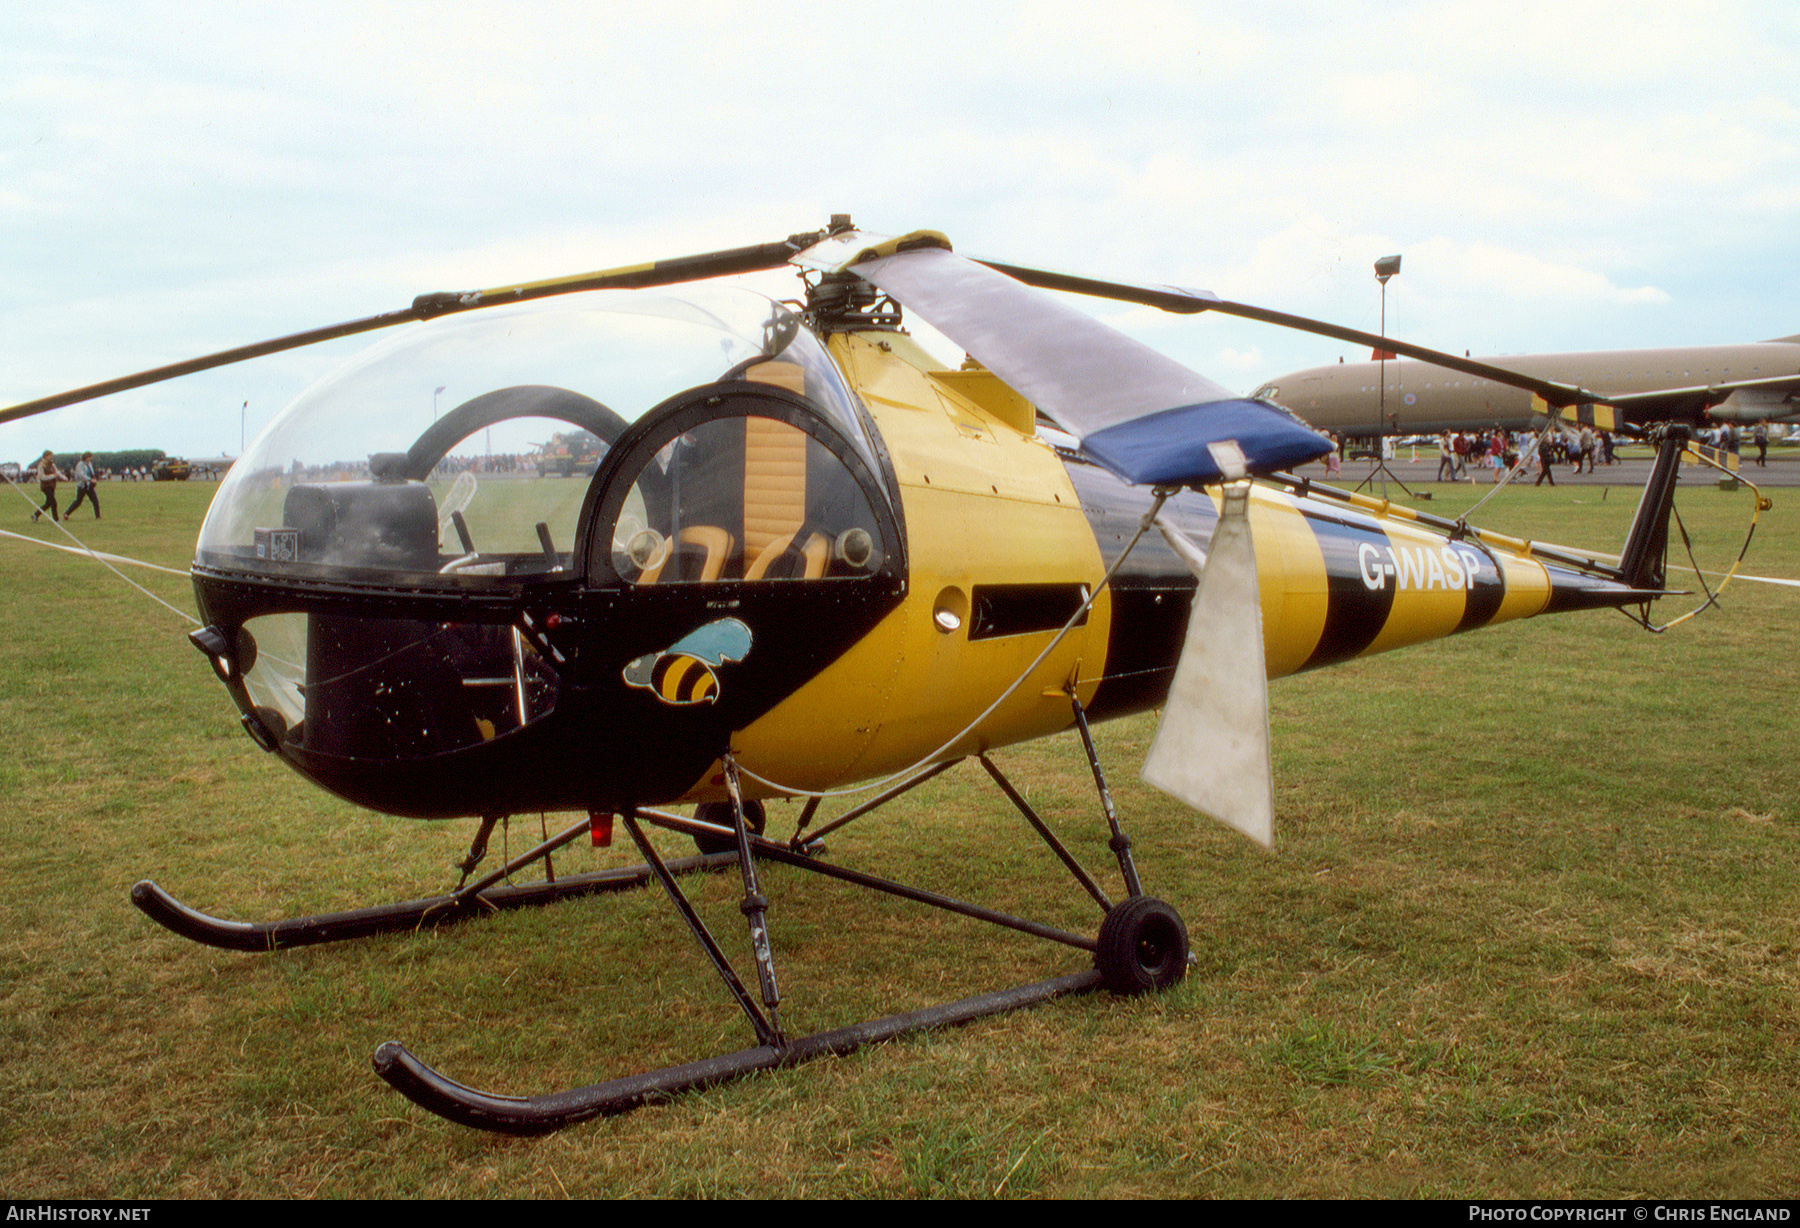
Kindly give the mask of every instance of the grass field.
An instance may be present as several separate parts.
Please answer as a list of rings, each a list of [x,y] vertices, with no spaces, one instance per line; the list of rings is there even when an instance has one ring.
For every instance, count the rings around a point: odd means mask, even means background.
[[[1800,815],[1797,590],[1737,584],[1717,610],[1657,637],[1608,612],[1524,622],[1275,684],[1277,848],[1268,854],[1137,783],[1150,719],[1101,727],[1101,751],[1149,889],[1183,909],[1199,966],[1179,989],[1143,1000],[1090,995],[719,1089],[534,1141],[480,1135],[416,1112],[369,1073],[369,1054],[390,1037],[471,1085],[516,1094],[554,1090],[749,1044],[751,1038],[659,894],[585,900],[460,928],[254,957],[200,948],[159,930],[129,905],[131,882],[149,876],[205,912],[251,920],[428,894],[449,884],[469,826],[386,820],[325,796],[255,748],[177,619],[90,561],[2,538],[3,902],[0,906],[0,1187],[9,1197],[410,1196],[1793,1196],[1800,1159]],[[1074,969],[1076,955],[776,868],[765,879],[791,1027],[814,1030]],[[1092,930],[1099,919],[978,772],[965,767],[834,841],[832,855],[1055,922]],[[182,568],[212,485],[107,486],[105,520],[71,525],[95,548]],[[996,756],[1093,868],[1107,865],[1100,816],[1077,747],[1056,738]],[[1528,537],[1613,546],[1635,500],[1622,490],[1508,490],[1480,519]],[[1742,538],[1746,501],[1705,487],[1682,494],[1683,516],[1704,562],[1726,564]],[[1800,576],[1800,501],[1777,491],[1748,563],[1759,575]],[[732,875],[696,885],[701,910],[742,945]],[[134,579],[191,610],[184,578],[132,568]],[[580,849],[565,869],[625,862],[625,851]],[[21,500],[4,524],[48,540]],[[1442,515],[1475,492],[1452,488],[1429,508]],[[796,808],[778,804],[770,826],[785,835]]]

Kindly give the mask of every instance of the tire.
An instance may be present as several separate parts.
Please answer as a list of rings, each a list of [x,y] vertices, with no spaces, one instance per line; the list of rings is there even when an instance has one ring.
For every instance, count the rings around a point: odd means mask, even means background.
[[[1095,964],[1106,987],[1116,994],[1129,996],[1172,987],[1186,975],[1189,946],[1186,929],[1178,912],[1171,905],[1152,896],[1133,896],[1119,903],[1106,916],[1098,937]]]
[[[735,819],[730,802],[708,802],[699,804],[695,813],[695,819],[728,828],[735,828]],[[695,835],[694,839],[697,849],[704,854],[736,852],[737,846],[734,838]],[[766,826],[766,814],[763,802],[751,800],[744,803],[746,824],[751,833],[761,836]]]

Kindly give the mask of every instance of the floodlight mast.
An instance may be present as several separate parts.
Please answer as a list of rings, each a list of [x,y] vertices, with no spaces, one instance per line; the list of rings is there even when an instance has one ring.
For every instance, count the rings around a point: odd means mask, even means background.
[[[1378,259],[1374,265],[1375,275],[1381,287],[1381,311],[1380,332],[1385,342],[1379,356],[1381,377],[1380,392],[1381,423],[1384,431],[1387,423],[1385,409],[1385,364],[1388,354],[1385,344],[1386,331],[1385,326],[1385,295],[1387,282],[1400,271],[1402,257],[1398,254]]]
[[[1385,312],[1385,295],[1387,282],[1401,270],[1402,255],[1396,254],[1378,259],[1374,264],[1375,276],[1381,286],[1381,312],[1380,335],[1383,342],[1377,354],[1379,366],[1379,417],[1375,469],[1358,489],[1372,481],[1378,472],[1382,477],[1384,499],[1389,476],[1410,496],[1417,497],[1387,466],[1385,448],[1387,436],[1388,420],[1385,408],[1385,364],[1390,353],[1386,343]]]

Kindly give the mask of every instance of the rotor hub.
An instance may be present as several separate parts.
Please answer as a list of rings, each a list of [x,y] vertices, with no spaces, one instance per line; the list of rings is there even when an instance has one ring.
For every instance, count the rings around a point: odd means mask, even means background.
[[[901,306],[871,283],[856,274],[846,271],[821,273],[816,279],[807,278],[806,315],[808,324],[819,334],[872,329],[897,330],[902,320]]]

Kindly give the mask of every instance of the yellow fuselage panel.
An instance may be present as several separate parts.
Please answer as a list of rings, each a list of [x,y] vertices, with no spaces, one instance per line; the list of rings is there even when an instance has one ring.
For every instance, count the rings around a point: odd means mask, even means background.
[[[1257,563],[1267,676],[1274,678],[1297,672],[1309,657],[1323,630],[1329,602],[1325,560],[1317,537],[1297,510],[1297,501],[1284,493],[1258,487],[1252,490],[1250,520]],[[1215,507],[1222,502],[1215,493]]]
[[[1274,678],[1350,656],[1369,655],[1446,636],[1473,625],[1483,626],[1542,613],[1550,597],[1551,581],[1543,565],[1520,550],[1449,539],[1410,518],[1402,508],[1371,516],[1304,500],[1286,491],[1259,487],[1253,489],[1250,512],[1257,559],[1268,676]]]
[[[1488,625],[1535,616],[1544,610],[1551,596],[1551,581],[1542,564],[1535,560],[1495,549],[1506,587],[1499,609],[1489,621]]]
[[[838,336],[830,344],[881,432],[898,480],[908,541],[908,591],[901,605],[832,665],[734,738],[734,750],[750,770],[796,789],[818,789],[892,772],[939,751],[1014,682],[1055,635],[1049,630],[971,638],[977,588],[1017,585],[1098,585],[1104,570],[1097,544],[1061,461],[1053,451],[932,379],[917,364],[919,353],[902,339]],[[1073,679],[1085,703],[1104,668],[1112,604],[1104,591],[1079,625],[976,730],[937,758],[1034,738],[1069,726],[1073,713],[1061,690]]]
[[[1369,655],[1451,635],[1463,619],[1472,583],[1470,567],[1491,569],[1493,564],[1470,546],[1460,551],[1442,536],[1405,522],[1390,522],[1384,526],[1389,540],[1384,580],[1394,588],[1393,603],[1386,621],[1363,655]]]

